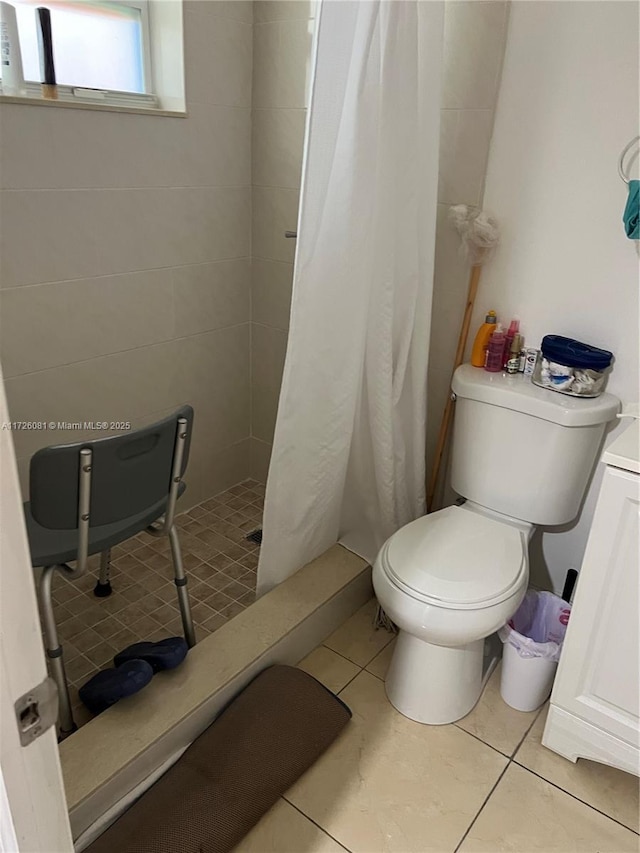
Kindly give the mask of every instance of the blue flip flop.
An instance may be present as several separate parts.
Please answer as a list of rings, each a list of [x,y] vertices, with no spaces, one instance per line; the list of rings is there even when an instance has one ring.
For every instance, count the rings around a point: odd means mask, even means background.
[[[188,652],[188,646],[183,637],[172,637],[156,642],[140,642],[130,645],[114,657],[114,664],[117,666],[133,660],[142,660],[149,664],[155,673],[161,670],[173,669],[183,662]]]
[[[150,664],[143,660],[130,659],[114,669],[109,669],[101,671],[94,676],[79,689],[80,698],[87,708],[96,716],[125,697],[133,695],[145,687],[152,679],[154,672]]]

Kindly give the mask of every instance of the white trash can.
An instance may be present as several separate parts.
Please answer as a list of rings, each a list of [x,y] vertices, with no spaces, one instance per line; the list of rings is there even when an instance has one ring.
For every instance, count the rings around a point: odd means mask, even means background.
[[[571,605],[550,592],[539,592],[529,590],[520,606],[510,621],[498,633],[504,645],[501,679],[501,694],[504,701],[518,711],[533,711],[542,705],[550,695],[571,609]]]

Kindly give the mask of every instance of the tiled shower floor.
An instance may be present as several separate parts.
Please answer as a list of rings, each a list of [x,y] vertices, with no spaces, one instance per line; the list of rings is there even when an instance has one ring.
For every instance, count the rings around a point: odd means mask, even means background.
[[[78,688],[99,670],[113,665],[113,656],[131,643],[142,640],[155,640],[182,634],[167,537],[157,538],[142,533],[112,550],[111,596],[101,599],[93,595],[99,558],[91,558],[90,571],[74,583],[57,572],[53,585],[54,611],[61,641],[76,723],[80,726],[92,717],[78,698]],[[203,639],[254,601],[259,546],[247,540],[246,536],[261,525],[264,485],[249,479],[181,514],[177,518],[197,641]]]

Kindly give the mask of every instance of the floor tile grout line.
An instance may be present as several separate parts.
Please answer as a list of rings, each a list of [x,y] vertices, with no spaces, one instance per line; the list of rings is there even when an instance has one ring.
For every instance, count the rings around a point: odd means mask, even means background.
[[[548,779],[517,761],[515,756],[537,720],[544,707],[542,706],[521,739],[512,756],[506,756],[494,747],[478,738],[481,742],[490,747],[508,760],[507,764],[493,786],[455,849],[454,853],[458,853],[459,849],[483,810],[493,795],[500,782],[509,768],[513,764],[524,770],[581,803],[639,837],[640,834],[623,823],[600,809],[585,801]],[[458,727],[461,731],[465,730]]]
[[[365,671],[369,674],[376,678],[384,683],[386,682],[386,678],[384,677],[379,676],[369,670],[365,667],[364,670]]]
[[[323,642],[320,647],[323,647],[342,658],[343,660],[347,661],[351,664],[362,669],[365,668],[346,656],[328,646]]]
[[[544,709],[546,702],[538,710],[538,711],[516,746],[512,753],[508,756],[510,760],[514,760],[516,755],[531,731]]]
[[[364,669],[371,664],[374,659],[383,651],[387,648],[390,643],[392,642],[396,635],[394,633],[387,642],[363,665],[356,662],[330,647],[331,646],[326,645],[326,641],[321,644],[328,649],[346,660],[350,661],[351,663]]]
[[[507,763],[499,775],[496,781],[485,798],[476,814],[473,818],[454,850],[454,853],[457,853],[486,805],[492,796],[509,767],[511,763],[511,759],[507,759]]]
[[[455,726],[460,730],[477,739],[482,743],[497,752],[498,754],[507,759],[507,763],[483,802],[480,808],[466,830],[460,841],[456,847],[454,853],[458,853],[461,846],[475,823],[497,788],[500,782],[513,762],[515,755],[531,730],[543,708],[541,708],[533,719],[520,740],[511,756],[506,755],[491,745],[467,731],[459,726]]]
[[[503,752],[503,751],[474,733],[467,730],[459,723],[462,721],[457,721],[452,724],[461,731],[462,731],[478,740],[482,743],[490,747],[499,754],[513,761],[515,755],[521,746],[537,720],[544,707],[543,705],[538,711],[533,719],[518,742],[514,750],[510,753]],[[478,703],[481,702],[479,698]]]
[[[281,798],[297,811],[301,815],[319,829],[324,834],[330,838],[344,850],[348,853],[353,853],[333,836],[322,826],[292,802],[283,794]]]
[[[364,668],[360,668],[359,672],[355,674],[345,683],[335,695],[338,696],[357,678],[365,671]]]
[[[470,732],[454,722],[455,723],[447,724],[453,726],[461,732],[473,738],[484,745],[490,748],[499,755],[509,760],[511,760],[510,756],[499,749],[492,744],[484,740],[480,737],[474,733]]]
[[[484,745],[489,747],[499,755],[510,760],[510,755],[497,748],[492,744],[471,732],[465,729],[456,722],[449,724],[455,726],[460,731],[472,737]],[[362,669],[384,683],[385,682],[385,678],[379,676],[365,668]]]
[[[363,665],[363,669],[370,665],[376,657],[390,645],[397,636],[396,633],[386,631],[386,629],[382,628],[377,628],[374,630],[380,630],[384,631],[390,635],[386,643],[368,660],[366,664]]]
[[[640,833],[623,823],[618,819],[603,811],[599,808],[577,796],[554,782],[550,780],[528,767],[513,759],[509,762],[514,764],[542,781],[547,783],[558,790],[564,793],[596,812],[631,832],[635,835],[640,837]]]

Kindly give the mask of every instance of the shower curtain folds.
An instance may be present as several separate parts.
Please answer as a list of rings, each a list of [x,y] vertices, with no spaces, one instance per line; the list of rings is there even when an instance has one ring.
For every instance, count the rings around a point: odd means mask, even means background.
[[[426,387],[436,219],[443,9],[441,2],[325,1],[321,6],[316,37],[314,78],[307,126],[289,338],[266,494],[263,543],[258,574],[258,593],[266,592],[337,541],[371,561],[386,538],[399,527],[424,513]]]

